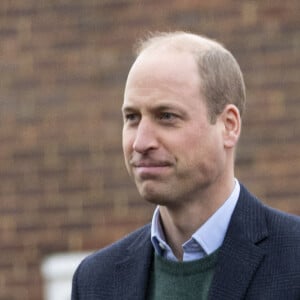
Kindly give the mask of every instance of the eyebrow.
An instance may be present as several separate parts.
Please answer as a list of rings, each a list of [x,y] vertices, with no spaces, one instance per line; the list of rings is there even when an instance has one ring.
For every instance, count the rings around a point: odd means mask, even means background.
[[[183,106],[182,108],[181,105],[175,104],[167,102],[165,103],[161,103],[157,105],[153,105],[152,107],[151,103],[148,108],[151,111],[169,110],[178,110],[182,112],[184,112]],[[123,105],[121,109],[123,112],[128,111],[134,111],[138,110],[137,106],[133,105]]]
[[[125,107],[124,104],[121,108],[121,112],[125,113],[124,112],[132,111],[136,111],[137,109],[133,107],[135,106],[126,105]]]

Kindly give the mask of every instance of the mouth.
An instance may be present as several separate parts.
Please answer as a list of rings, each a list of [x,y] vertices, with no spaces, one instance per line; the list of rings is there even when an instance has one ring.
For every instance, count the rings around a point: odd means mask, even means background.
[[[132,163],[133,168],[137,176],[141,178],[142,179],[151,179],[159,177],[163,175],[169,168],[170,170],[171,165],[169,162],[163,161],[138,161]]]
[[[154,168],[165,167],[170,166],[170,163],[166,162],[154,161],[140,161],[138,162],[134,162],[132,163],[133,167],[138,168]]]

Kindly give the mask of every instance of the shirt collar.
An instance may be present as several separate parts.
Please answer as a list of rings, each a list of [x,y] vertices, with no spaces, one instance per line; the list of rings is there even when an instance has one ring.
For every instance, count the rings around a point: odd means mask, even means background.
[[[204,255],[208,255],[218,249],[222,244],[231,218],[233,212],[237,203],[240,191],[240,185],[237,179],[235,179],[235,186],[230,196],[216,212],[193,234],[191,238],[182,245],[184,252],[187,252],[187,260],[191,260],[203,257]],[[177,260],[176,259],[170,247],[166,242],[160,219],[159,207],[158,205],[153,215],[151,229],[151,240],[154,248],[157,254],[173,260]],[[195,245],[199,245],[198,254],[195,250]]]
[[[156,253],[162,256],[164,251],[172,251],[168,244],[166,242],[164,231],[163,231],[160,219],[159,206],[157,206],[154,212],[152,220],[151,229],[151,241],[155,250]]]

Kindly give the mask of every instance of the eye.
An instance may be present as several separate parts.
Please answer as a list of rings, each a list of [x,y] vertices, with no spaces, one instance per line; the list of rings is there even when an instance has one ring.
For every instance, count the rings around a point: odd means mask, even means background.
[[[125,114],[124,115],[124,122],[126,122],[133,123],[138,122],[139,118],[139,115],[135,113],[127,113]]]
[[[176,115],[172,113],[168,112],[163,112],[159,114],[159,119],[161,120],[170,121],[176,118]]]

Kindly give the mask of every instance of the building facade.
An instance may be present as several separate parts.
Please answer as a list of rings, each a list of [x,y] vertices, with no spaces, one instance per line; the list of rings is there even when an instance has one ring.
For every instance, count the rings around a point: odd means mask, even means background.
[[[178,0],[93,0],[17,1],[2,0],[0,7],[0,255],[0,300],[43,300],[44,282],[41,269],[44,259],[56,253],[90,251],[103,247],[150,220],[153,207],[141,200],[133,184],[126,174],[121,147],[121,133],[122,123],[120,110],[126,76],[134,58],[132,49],[133,41],[151,31],[186,30],[206,35],[223,43],[236,57],[244,74],[247,88],[247,107],[237,157],[237,177],[266,203],[285,211],[300,214],[300,117],[300,2],[296,0],[282,1],[256,1],[212,0],[208,1]]]

